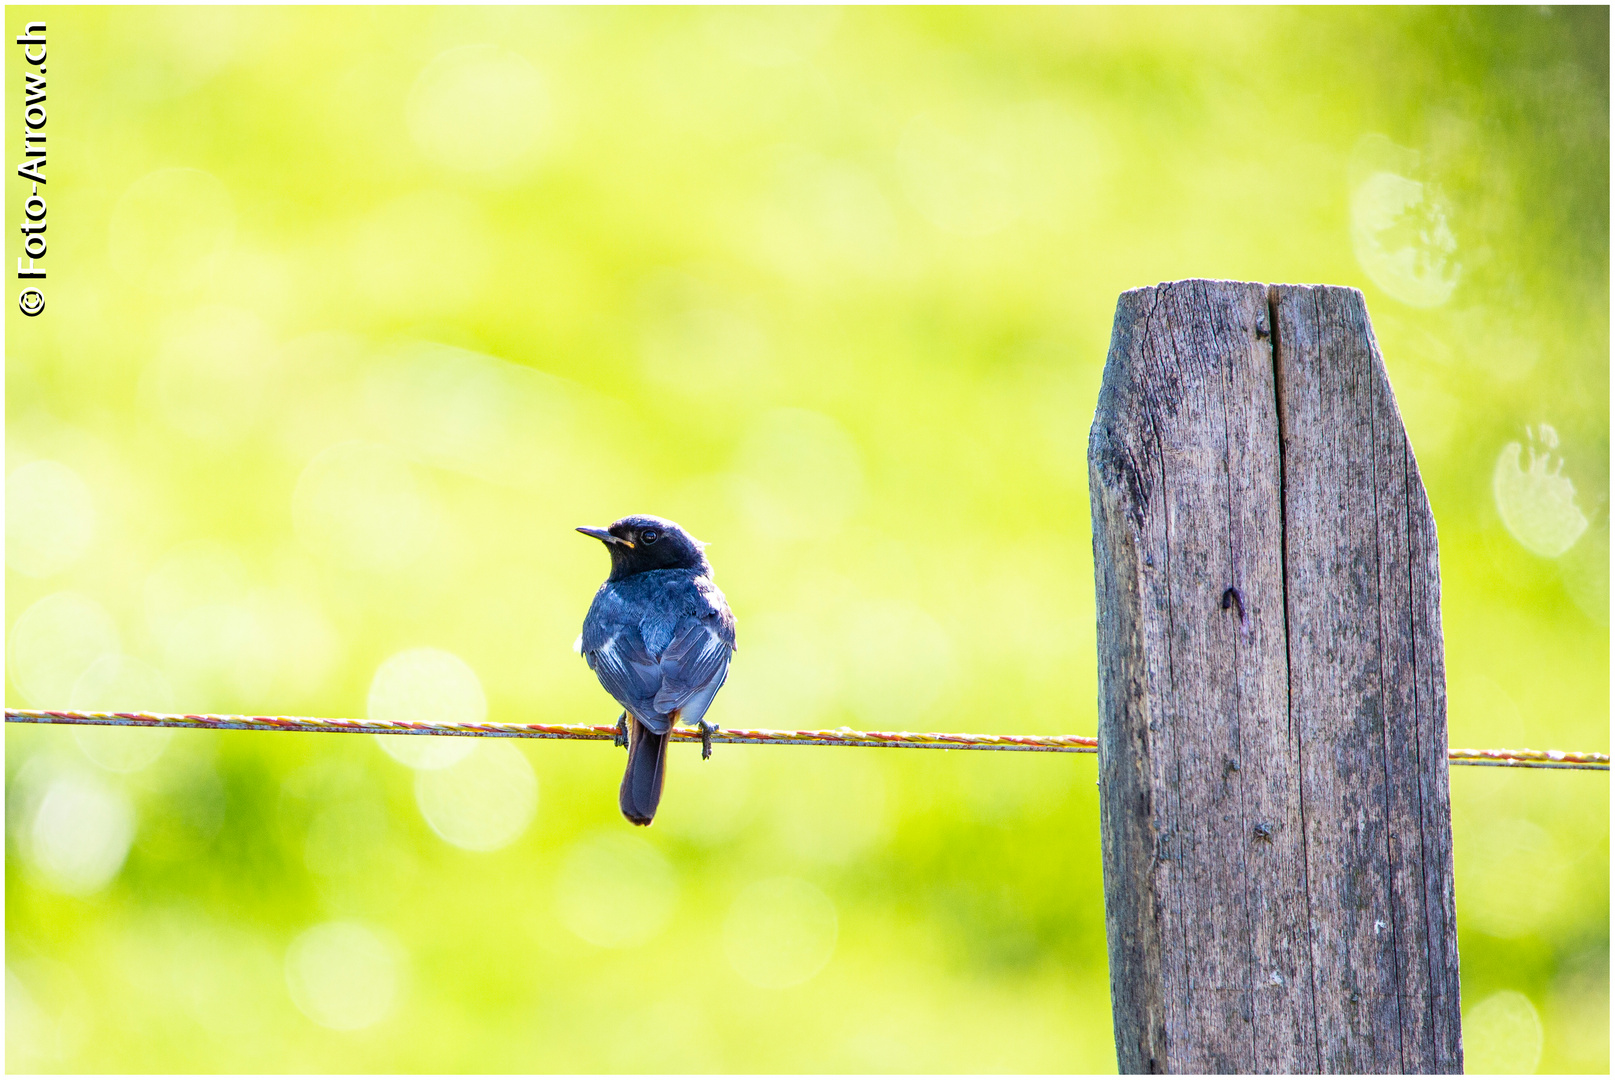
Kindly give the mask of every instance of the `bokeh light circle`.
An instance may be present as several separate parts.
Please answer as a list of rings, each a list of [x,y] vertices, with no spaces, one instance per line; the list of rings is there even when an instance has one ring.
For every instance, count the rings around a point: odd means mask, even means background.
[[[482,686],[474,670],[455,654],[427,646],[399,652],[382,663],[373,677],[367,701],[367,718],[412,723],[480,723],[486,721],[487,705]],[[451,736],[379,735],[373,737],[390,756],[413,769],[443,769],[471,755],[476,746],[472,738]]]
[[[97,516],[89,489],[74,469],[53,460],[39,460],[15,468],[7,477],[5,496],[6,563],[9,568],[28,577],[44,578],[70,568],[84,555],[93,539]]]
[[[354,921],[335,921],[319,924],[302,933],[287,950],[285,969],[287,988],[298,1009],[320,1026],[350,1032],[374,1026],[392,1014],[401,990],[401,966],[396,947],[367,925]]]
[[[509,845],[523,833],[535,816],[538,799],[538,783],[531,766],[522,752],[508,741],[470,738],[462,740],[473,745],[472,753],[447,767],[419,770],[414,780],[417,806],[431,828],[448,843],[467,850],[482,852],[494,851]]]
[[[829,961],[834,951],[839,928],[835,904],[816,886],[794,877],[777,877],[755,882],[742,891],[730,907],[723,929],[725,955],[737,973],[751,985],[779,990],[811,980]]]
[[[644,944],[661,934],[672,918],[679,897],[679,885],[671,864],[651,843],[641,837],[603,831],[576,842],[563,857],[556,883],[556,912],[564,926],[581,939],[602,948],[628,948]]]
[[[1544,1033],[1537,1009],[1527,996],[1514,990],[1503,990],[1492,994],[1465,1012],[1463,1019],[1464,1064],[1466,1072],[1473,1074],[1530,1074],[1536,1072],[1542,1056]]]
[[[44,789],[28,825],[26,852],[29,861],[50,889],[67,895],[88,896],[106,887],[122,868],[135,832],[134,811],[127,798],[91,774],[69,770],[57,775]]]
[[[1509,442],[1500,453],[1493,469],[1493,497],[1500,518],[1511,535],[1528,550],[1545,558],[1557,558],[1570,550],[1587,530],[1590,522],[1577,504],[1574,483],[1562,474],[1563,458],[1553,458],[1551,450],[1557,446],[1557,435],[1550,425],[1542,424],[1532,439],[1526,464],[1522,468],[1521,457],[1526,448],[1519,442]]]
[[[1416,308],[1434,308],[1446,303],[1456,289],[1460,274],[1457,239],[1449,223],[1450,207],[1438,189],[1419,177],[1423,171],[1420,153],[1397,145],[1384,136],[1373,132],[1360,138],[1350,154],[1351,191],[1349,209],[1353,247],[1359,265],[1381,289],[1396,300]]]

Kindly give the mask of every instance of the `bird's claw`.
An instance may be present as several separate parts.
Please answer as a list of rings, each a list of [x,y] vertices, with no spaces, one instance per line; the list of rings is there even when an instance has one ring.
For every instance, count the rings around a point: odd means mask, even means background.
[[[703,720],[699,725],[702,736],[702,760],[710,759],[712,752],[712,735],[719,730],[717,725],[708,723]]]
[[[613,740],[614,746],[623,747],[628,746],[627,714],[625,710],[620,716],[617,725],[617,732]]]

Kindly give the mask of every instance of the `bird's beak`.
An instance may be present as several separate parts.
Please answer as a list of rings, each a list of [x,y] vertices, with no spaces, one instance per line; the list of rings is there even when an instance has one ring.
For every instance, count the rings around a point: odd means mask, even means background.
[[[614,535],[604,528],[594,527],[578,527],[576,531],[600,540],[609,544],[618,544],[623,545],[631,549],[635,546],[632,542]]]

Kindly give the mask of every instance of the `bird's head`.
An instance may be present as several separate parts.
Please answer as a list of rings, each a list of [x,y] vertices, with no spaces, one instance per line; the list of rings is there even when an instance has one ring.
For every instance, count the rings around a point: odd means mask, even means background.
[[[620,519],[607,527],[579,527],[577,531],[600,540],[605,544],[612,561],[610,580],[614,581],[652,570],[680,569],[695,570],[710,576],[711,569],[703,550],[705,546],[672,521],[649,515],[635,515]]]

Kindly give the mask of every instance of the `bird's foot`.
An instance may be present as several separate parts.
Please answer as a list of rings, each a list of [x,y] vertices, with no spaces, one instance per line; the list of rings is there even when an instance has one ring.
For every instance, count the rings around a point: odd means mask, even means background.
[[[719,730],[718,725],[708,723],[703,720],[699,724],[702,735],[702,760],[710,759],[712,752],[712,735]]]
[[[614,746],[626,747],[628,744],[627,714],[625,710],[620,716],[617,725],[617,733],[614,738]]]

